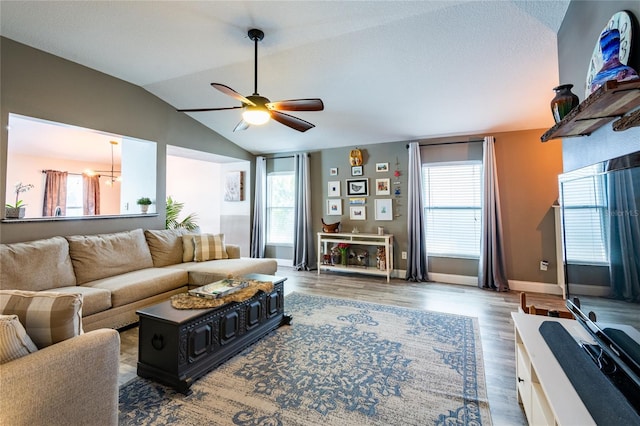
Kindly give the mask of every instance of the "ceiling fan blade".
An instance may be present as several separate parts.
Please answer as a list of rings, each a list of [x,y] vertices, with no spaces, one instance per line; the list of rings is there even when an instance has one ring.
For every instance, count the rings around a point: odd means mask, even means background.
[[[315,125],[299,118],[283,113],[273,110],[270,113],[272,119],[281,123],[282,124],[299,131],[304,132],[316,126]]]
[[[211,83],[211,86],[215,88],[225,94],[232,97],[241,102],[248,105],[255,106],[256,104],[242,95],[237,92],[229,87],[225,85],[217,83]]]
[[[271,102],[266,104],[267,108],[271,110],[284,111],[322,111],[324,107],[322,100],[318,98],[314,98],[310,99],[300,99],[286,100]]]
[[[213,108],[206,108],[186,109],[177,109],[178,112],[199,112],[214,111],[227,110],[236,109],[240,109],[244,107],[240,106],[236,106],[234,107]]]
[[[243,120],[241,120],[236,126],[233,130],[233,132],[245,130],[249,128],[250,126],[250,124]]]

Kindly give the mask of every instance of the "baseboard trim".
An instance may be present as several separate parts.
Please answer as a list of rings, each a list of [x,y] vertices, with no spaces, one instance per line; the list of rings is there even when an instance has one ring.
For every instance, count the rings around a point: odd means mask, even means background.
[[[570,297],[574,295],[578,295],[600,297],[606,297],[610,296],[610,286],[597,286],[591,285],[573,284],[569,284],[569,293]]]
[[[558,295],[562,296],[563,294],[562,290],[557,284],[549,283],[537,282],[533,282],[514,280],[509,280],[509,288],[512,290],[524,292],[535,293],[540,293]]]
[[[453,284],[465,285],[470,286],[478,286],[478,278],[474,276],[466,276],[450,274],[436,273],[429,272],[428,275],[429,280],[442,283]]]

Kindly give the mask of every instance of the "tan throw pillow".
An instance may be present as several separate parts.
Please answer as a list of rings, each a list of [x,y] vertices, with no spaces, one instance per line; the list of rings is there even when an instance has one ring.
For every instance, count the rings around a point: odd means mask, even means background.
[[[224,234],[203,234],[199,235],[193,236],[194,252],[194,260],[197,262],[210,260],[227,259],[228,257],[224,243]]]
[[[25,356],[38,350],[34,343],[27,334],[24,328],[16,315],[0,315],[0,365],[19,358]]]
[[[195,248],[193,238],[197,234],[187,234],[182,236],[183,248],[183,262],[194,262],[194,252]]]
[[[177,264],[183,262],[183,242],[181,237],[187,231],[183,229],[167,229],[163,230],[145,230],[144,234],[152,256],[154,266],[159,267]]]
[[[36,346],[40,349],[78,335],[82,334],[82,294],[69,294],[49,292],[35,292],[16,290],[0,290],[0,314],[9,315],[17,315],[21,323]]]

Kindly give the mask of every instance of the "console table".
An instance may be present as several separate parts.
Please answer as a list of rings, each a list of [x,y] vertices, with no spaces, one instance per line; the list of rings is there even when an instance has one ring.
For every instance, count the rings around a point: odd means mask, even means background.
[[[173,387],[183,393],[187,394],[193,381],[224,362],[281,325],[289,323],[290,317],[284,314],[284,295],[283,284],[286,278],[259,274],[249,274],[245,278],[263,281],[272,281],[274,285],[273,291],[269,293],[259,292],[251,298],[242,302],[232,302],[216,308],[180,310],[172,307],[170,300],[137,310],[140,319],[139,326],[139,349],[137,371],[138,376],[152,379]]]
[[[318,241],[317,258],[317,265],[318,275],[324,270],[386,276],[388,283],[390,278],[393,269],[394,254],[393,249],[393,234],[385,234],[381,235],[375,234],[353,233],[333,233],[317,232]],[[328,253],[331,246],[344,242],[350,246],[381,246],[385,248],[386,257],[385,268],[384,270],[369,266],[345,266],[337,264],[327,264],[323,263],[323,253]]]

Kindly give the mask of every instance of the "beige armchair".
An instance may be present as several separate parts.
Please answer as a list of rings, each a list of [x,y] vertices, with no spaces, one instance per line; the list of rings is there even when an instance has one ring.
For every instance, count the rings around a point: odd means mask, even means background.
[[[0,425],[118,425],[118,378],[120,339],[117,331],[110,329],[98,329],[60,342],[18,359],[0,365]]]

